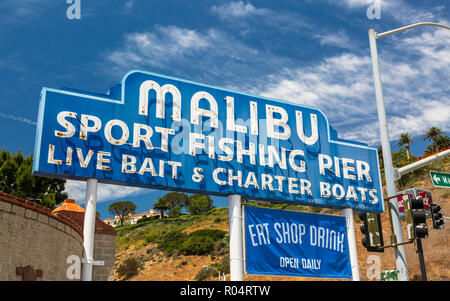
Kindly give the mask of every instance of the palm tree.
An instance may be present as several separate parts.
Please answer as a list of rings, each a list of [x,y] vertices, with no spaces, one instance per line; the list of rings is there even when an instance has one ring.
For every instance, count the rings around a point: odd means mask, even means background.
[[[160,217],[161,219],[164,218],[164,211],[169,210],[171,205],[168,199],[163,197],[159,197],[156,201],[153,206],[153,209],[160,210],[161,214]]]
[[[434,153],[434,147],[433,145],[428,145],[425,149],[424,151],[424,155],[432,155],[430,154]]]
[[[402,133],[398,142],[398,146],[400,147],[404,146],[406,151],[407,159],[409,162],[411,157],[410,154],[410,144],[414,142],[409,133]]]
[[[450,137],[444,134],[445,135],[440,136],[435,140],[436,148],[437,151],[441,151],[446,149],[450,147]]]
[[[436,141],[438,138],[439,137],[445,135],[442,131],[441,129],[434,127],[430,127],[427,132],[423,135],[423,139],[426,140],[432,141],[434,146],[434,151],[436,151],[438,150],[437,146]]]

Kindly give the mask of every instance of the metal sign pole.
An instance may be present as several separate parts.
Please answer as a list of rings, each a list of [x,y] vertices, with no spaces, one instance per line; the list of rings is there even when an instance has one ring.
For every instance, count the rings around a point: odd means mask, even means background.
[[[386,113],[383,94],[379,61],[376,43],[377,34],[373,29],[369,29],[369,36],[370,48],[371,54],[377,107],[379,123],[385,173],[387,192],[388,197],[396,195],[395,177],[394,172],[388,129]],[[403,242],[401,225],[399,216],[398,203],[396,199],[391,199],[389,202],[389,209],[391,213],[393,230],[398,242]],[[399,274],[400,280],[409,281],[406,259],[406,254],[403,245],[399,245],[395,247],[396,263]]]
[[[349,250],[351,268],[352,270],[352,281],[360,281],[359,268],[358,262],[356,242],[354,226],[353,211],[351,208],[346,208],[341,211],[346,220],[347,233]]]
[[[98,179],[87,179],[86,186],[86,197],[85,214],[83,232],[84,239],[83,246],[83,260],[81,280],[84,281],[92,281],[92,276],[93,266],[95,263],[93,258],[94,246],[95,227],[96,213],[97,189]]]
[[[419,258],[420,265],[422,276],[422,281],[427,281],[426,267],[425,264],[424,260],[423,251],[421,240],[422,239],[418,238],[416,239],[417,245],[417,251]]]
[[[243,246],[242,223],[241,195],[228,195],[229,209],[229,222],[230,244],[230,281],[243,281]]]

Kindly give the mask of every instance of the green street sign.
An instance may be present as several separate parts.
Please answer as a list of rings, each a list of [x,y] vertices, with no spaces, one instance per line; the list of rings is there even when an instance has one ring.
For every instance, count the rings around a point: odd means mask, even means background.
[[[446,173],[434,171],[430,171],[430,175],[432,182],[435,187],[448,188],[450,188],[450,173]]]

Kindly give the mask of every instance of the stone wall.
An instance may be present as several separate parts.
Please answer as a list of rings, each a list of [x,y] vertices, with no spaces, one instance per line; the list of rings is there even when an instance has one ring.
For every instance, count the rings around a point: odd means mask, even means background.
[[[116,236],[108,234],[95,234],[94,241],[94,259],[97,260],[104,261],[104,266],[94,266],[93,271],[93,281],[110,281],[114,280],[115,251],[116,241]]]
[[[73,261],[67,259],[72,255],[76,255],[81,260],[83,253],[83,236],[84,212],[59,211],[53,214],[49,209],[32,202],[0,192],[0,281],[19,281],[23,280],[24,269],[29,277],[31,268],[31,274],[37,276],[36,280],[66,281],[80,279],[69,279],[67,275],[68,270],[73,271]],[[92,278],[93,281],[109,281],[114,280],[114,273],[116,238],[116,232],[113,228],[97,218],[95,223],[94,256],[94,261],[104,261],[104,266],[94,266]],[[69,278],[74,278],[72,273]]]
[[[116,238],[117,233],[112,226],[105,223],[98,218],[96,218],[95,225],[94,248],[94,261],[104,261],[104,266],[94,266],[92,278],[93,281],[109,281],[113,280],[115,260]],[[69,219],[82,228],[84,224],[84,213],[71,211],[62,210],[55,213],[58,215]]]
[[[69,255],[82,256],[83,247],[82,230],[74,223],[62,217],[52,214],[50,210],[35,203],[5,194],[0,192],[0,281],[10,280],[17,281],[22,280],[22,275],[17,275],[21,268],[29,266],[35,271],[40,270],[37,274],[37,280],[51,280],[58,281],[69,280],[66,275],[68,265],[66,261]]]

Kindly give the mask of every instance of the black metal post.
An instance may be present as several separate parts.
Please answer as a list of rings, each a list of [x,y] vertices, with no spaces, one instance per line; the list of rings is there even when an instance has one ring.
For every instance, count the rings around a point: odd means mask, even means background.
[[[421,239],[419,238],[416,239],[417,243],[417,252],[419,256],[419,259],[422,276],[422,281],[427,281],[426,269],[424,259],[422,246]]]

